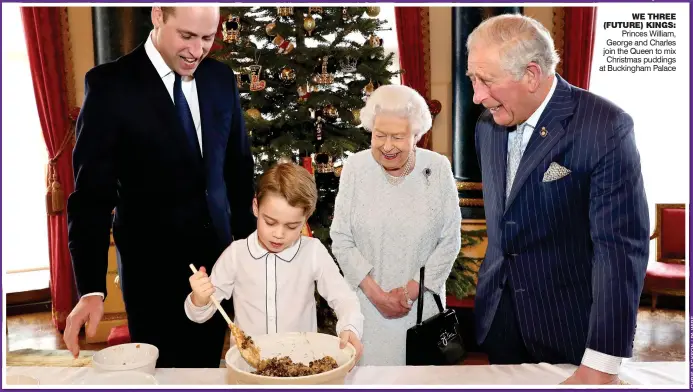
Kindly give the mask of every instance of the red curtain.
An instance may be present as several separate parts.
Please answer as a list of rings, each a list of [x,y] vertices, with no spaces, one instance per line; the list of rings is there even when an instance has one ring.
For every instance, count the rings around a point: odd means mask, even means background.
[[[565,7],[565,31],[563,76],[568,82],[578,87],[585,89],[589,89],[590,75],[593,56],[596,21],[596,7]]]
[[[21,11],[39,117],[45,142],[50,157],[48,181],[47,201],[50,271],[53,322],[60,331],[64,331],[66,318],[75,304],[76,291],[68,245],[65,205],[66,196],[74,190],[74,184],[72,167],[73,127],[71,122],[67,97],[61,11],[60,7],[23,7]]]
[[[428,101],[430,101],[430,95],[426,65],[426,60],[425,41],[429,39],[428,33],[424,27],[422,21],[422,7],[395,7],[396,26],[398,43],[400,68],[403,72],[401,75],[401,83],[416,90]],[[422,148],[430,148],[431,132],[427,132],[424,136],[416,145]]]

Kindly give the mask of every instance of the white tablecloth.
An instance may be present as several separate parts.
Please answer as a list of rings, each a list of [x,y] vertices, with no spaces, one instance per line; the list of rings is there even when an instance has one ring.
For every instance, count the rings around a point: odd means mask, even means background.
[[[556,385],[570,376],[576,367],[572,365],[526,364],[522,365],[481,365],[434,367],[357,367],[347,376],[346,383],[352,385],[533,385]],[[685,362],[623,362],[621,374],[621,378],[630,384],[643,385],[654,385],[687,386],[689,379],[689,365]],[[7,367],[7,375],[27,375],[38,379],[41,385],[63,385],[78,384],[94,370],[88,367],[76,368],[46,367]],[[155,377],[160,385],[225,385],[225,369],[162,369],[156,369]]]

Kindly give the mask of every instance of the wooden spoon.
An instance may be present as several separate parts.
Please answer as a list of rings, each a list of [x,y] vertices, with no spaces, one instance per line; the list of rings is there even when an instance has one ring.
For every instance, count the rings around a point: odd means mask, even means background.
[[[244,332],[233,323],[225,311],[213,295],[210,298],[227,323],[236,342],[236,344],[243,358],[252,366],[256,368],[260,367],[260,351],[251,338],[247,336]],[[190,268],[194,273],[198,273],[196,267],[192,264],[190,264]]]

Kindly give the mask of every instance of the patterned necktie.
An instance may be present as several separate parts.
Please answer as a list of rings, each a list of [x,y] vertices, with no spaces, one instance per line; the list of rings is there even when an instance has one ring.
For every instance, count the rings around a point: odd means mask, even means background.
[[[506,178],[506,201],[510,194],[515,176],[517,172],[522,155],[522,149],[523,133],[525,129],[525,125],[523,124],[514,131],[514,139],[508,151]]]
[[[174,102],[179,119],[188,139],[188,141],[194,152],[200,153],[200,148],[196,129],[190,108],[182,90],[182,85],[181,76],[174,72],[175,78],[173,90]]]

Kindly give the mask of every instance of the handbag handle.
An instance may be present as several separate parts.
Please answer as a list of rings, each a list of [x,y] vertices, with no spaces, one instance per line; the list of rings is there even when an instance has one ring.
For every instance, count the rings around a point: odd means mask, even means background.
[[[417,312],[417,325],[420,325],[422,322],[423,304],[424,282],[424,277],[425,267],[421,267],[420,272],[419,291],[418,295]],[[442,305],[442,302],[438,294],[433,293],[433,296],[438,308],[440,313],[444,313],[444,309]]]

